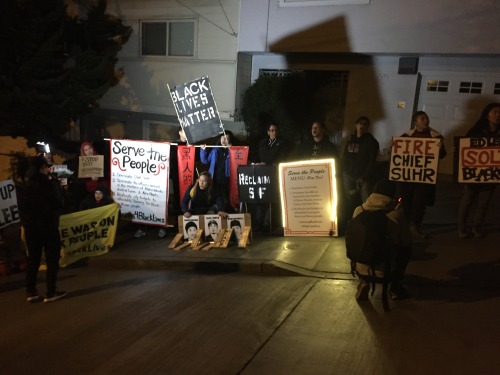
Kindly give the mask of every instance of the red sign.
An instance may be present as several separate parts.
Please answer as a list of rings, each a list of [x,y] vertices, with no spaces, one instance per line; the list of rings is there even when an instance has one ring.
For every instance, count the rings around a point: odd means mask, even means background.
[[[195,153],[195,146],[178,146],[177,151],[178,167],[179,189],[179,201],[182,202],[183,197],[188,187],[192,184],[194,175]]]
[[[238,166],[243,165],[247,165],[248,161],[249,146],[233,146],[229,148],[230,166],[229,198],[229,202],[232,208],[237,209],[239,205],[238,190]]]

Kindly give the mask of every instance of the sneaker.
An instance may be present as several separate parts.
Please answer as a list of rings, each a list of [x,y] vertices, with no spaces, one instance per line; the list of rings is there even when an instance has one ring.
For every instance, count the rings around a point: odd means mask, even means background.
[[[477,238],[481,238],[485,237],[485,234],[480,230],[476,227],[475,227],[473,228],[472,229],[472,234]]]
[[[401,284],[397,283],[393,283],[390,288],[389,291],[389,295],[393,300],[402,299],[408,298],[409,294],[407,291]]]
[[[357,292],[355,296],[356,300],[367,300],[368,298],[370,288],[368,283],[366,281],[362,280],[360,280],[360,281],[357,288]]]
[[[166,230],[162,228],[161,228],[158,233],[158,235],[160,238],[164,238],[167,234]]]
[[[143,230],[139,229],[135,232],[134,236],[135,238],[139,238],[145,236],[146,234]]]
[[[48,303],[56,301],[66,296],[67,294],[67,292],[63,291],[55,291],[54,293],[46,296],[43,301],[45,302],[43,303]]]
[[[42,301],[42,299],[38,294],[34,294],[32,295],[28,295],[27,298],[27,302],[32,303],[37,303]]]

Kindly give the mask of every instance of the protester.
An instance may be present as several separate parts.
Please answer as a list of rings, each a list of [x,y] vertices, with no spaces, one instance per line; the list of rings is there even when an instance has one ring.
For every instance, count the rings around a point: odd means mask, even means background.
[[[98,185],[95,189],[93,196],[88,196],[80,205],[80,210],[85,210],[104,206],[115,202],[109,195],[109,190],[106,186]]]
[[[425,213],[426,206],[433,206],[435,202],[435,185],[431,184],[410,182],[400,182],[398,186],[401,199],[402,197],[404,211],[410,222],[410,229],[415,239],[423,239],[429,237],[422,232],[420,227]],[[439,159],[445,158],[446,153],[443,136],[437,131],[429,127],[430,121],[428,115],[422,111],[416,111],[412,117],[411,124],[411,129],[404,133],[401,137],[426,138],[434,138],[440,140]]]
[[[217,214],[222,217],[227,217],[227,213],[222,210],[223,204],[224,204],[222,199],[213,188],[211,176],[207,171],[201,173],[197,181],[187,189],[182,201],[182,210],[184,214],[184,217],[188,218],[194,215]]]
[[[104,177],[93,177],[91,178],[85,178],[85,184],[87,195],[91,195],[94,193],[95,189],[98,185],[105,186],[109,188],[110,184],[108,179]],[[93,156],[98,155],[92,143],[90,142],[82,142],[80,149],[80,156]]]
[[[468,223],[469,216],[471,216],[472,234],[477,238],[481,238],[485,235],[482,228],[484,220],[489,204],[499,183],[472,183],[470,184],[464,184],[463,192],[459,207],[458,216],[458,231],[459,238],[469,238]],[[500,137],[500,103],[489,103],[483,110],[479,118],[473,127],[466,133],[466,137],[476,138],[493,137]]]
[[[286,142],[282,138],[278,137],[278,124],[274,121],[268,121],[266,126],[267,132],[267,137],[262,139],[259,143],[258,148],[258,153],[259,163],[269,165],[278,164],[287,160],[288,153],[290,149]]]
[[[337,148],[328,138],[325,126],[322,122],[314,121],[311,127],[311,133],[312,137],[307,139],[300,145],[297,156],[300,160],[319,159],[328,159],[337,157]]]
[[[377,178],[376,173],[376,160],[379,149],[379,143],[369,131],[370,121],[368,117],[362,116],[356,120],[354,133],[349,136],[342,158],[343,183],[345,195],[351,203],[351,207],[353,208],[365,201],[371,193]]]
[[[229,149],[232,145],[234,140],[233,132],[227,131],[225,133],[220,135],[220,139],[217,141],[216,146],[209,151],[207,150],[206,145],[202,145],[200,151],[200,159],[203,164],[208,164],[209,166],[208,171],[212,177],[213,185],[215,191],[224,201],[224,209],[229,206],[229,186],[230,166]]]
[[[59,228],[59,220],[63,207],[63,195],[57,179],[49,177],[49,170],[52,165],[41,155],[30,158],[30,166],[26,173],[16,184],[18,206],[21,223],[23,227],[27,248],[26,289],[28,302],[38,302],[42,300],[36,288],[39,267],[44,252],[47,269],[46,274],[46,294],[42,301],[47,302],[53,302],[66,296],[66,292],[57,290],[56,285],[59,266],[61,243]]]
[[[266,123],[267,137],[260,140],[258,147],[258,154],[259,164],[268,165],[276,165],[287,160],[290,149],[286,142],[282,138],[278,137],[278,126],[276,122],[271,120]],[[277,199],[271,203],[259,203],[253,204],[252,210],[254,211],[253,219],[255,232],[272,230],[272,227],[278,227],[281,221],[281,212],[278,196]]]
[[[408,293],[402,284],[406,269],[411,256],[411,243],[412,237],[407,219],[401,209],[400,205],[396,205],[395,198],[396,187],[394,182],[386,180],[381,180],[375,185],[373,193],[369,196],[365,203],[355,209],[352,217],[355,217],[364,211],[389,210],[386,215],[387,219],[387,234],[390,245],[391,257],[391,275],[388,277],[391,282],[389,293],[392,299],[402,299],[407,297]],[[371,273],[370,265],[360,263],[356,263],[356,272],[360,279],[357,290],[356,299],[361,300],[368,298],[369,289],[369,281]],[[375,270],[375,275],[383,277],[384,264],[379,264]]]

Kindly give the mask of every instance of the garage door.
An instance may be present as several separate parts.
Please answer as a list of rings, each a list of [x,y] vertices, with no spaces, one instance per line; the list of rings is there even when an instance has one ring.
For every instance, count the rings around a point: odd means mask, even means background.
[[[431,72],[421,72],[420,88],[418,98],[418,110],[424,110],[430,117],[431,127],[439,131],[444,135],[446,148],[449,155],[440,163],[439,172],[449,174],[453,174],[453,137],[458,136],[463,136],[479,117],[481,112],[485,105],[491,102],[500,102],[500,74],[476,73],[465,72],[455,73]]]

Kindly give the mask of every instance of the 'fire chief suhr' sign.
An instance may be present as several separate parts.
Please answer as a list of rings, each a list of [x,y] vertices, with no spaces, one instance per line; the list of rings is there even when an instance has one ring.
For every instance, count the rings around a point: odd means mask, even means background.
[[[455,155],[455,173],[456,181],[462,183],[500,183],[500,138],[475,138],[455,137],[455,149],[458,150]]]
[[[393,143],[391,155],[390,166],[389,179],[394,181],[436,184],[439,155],[440,139],[428,138],[393,137]]]

